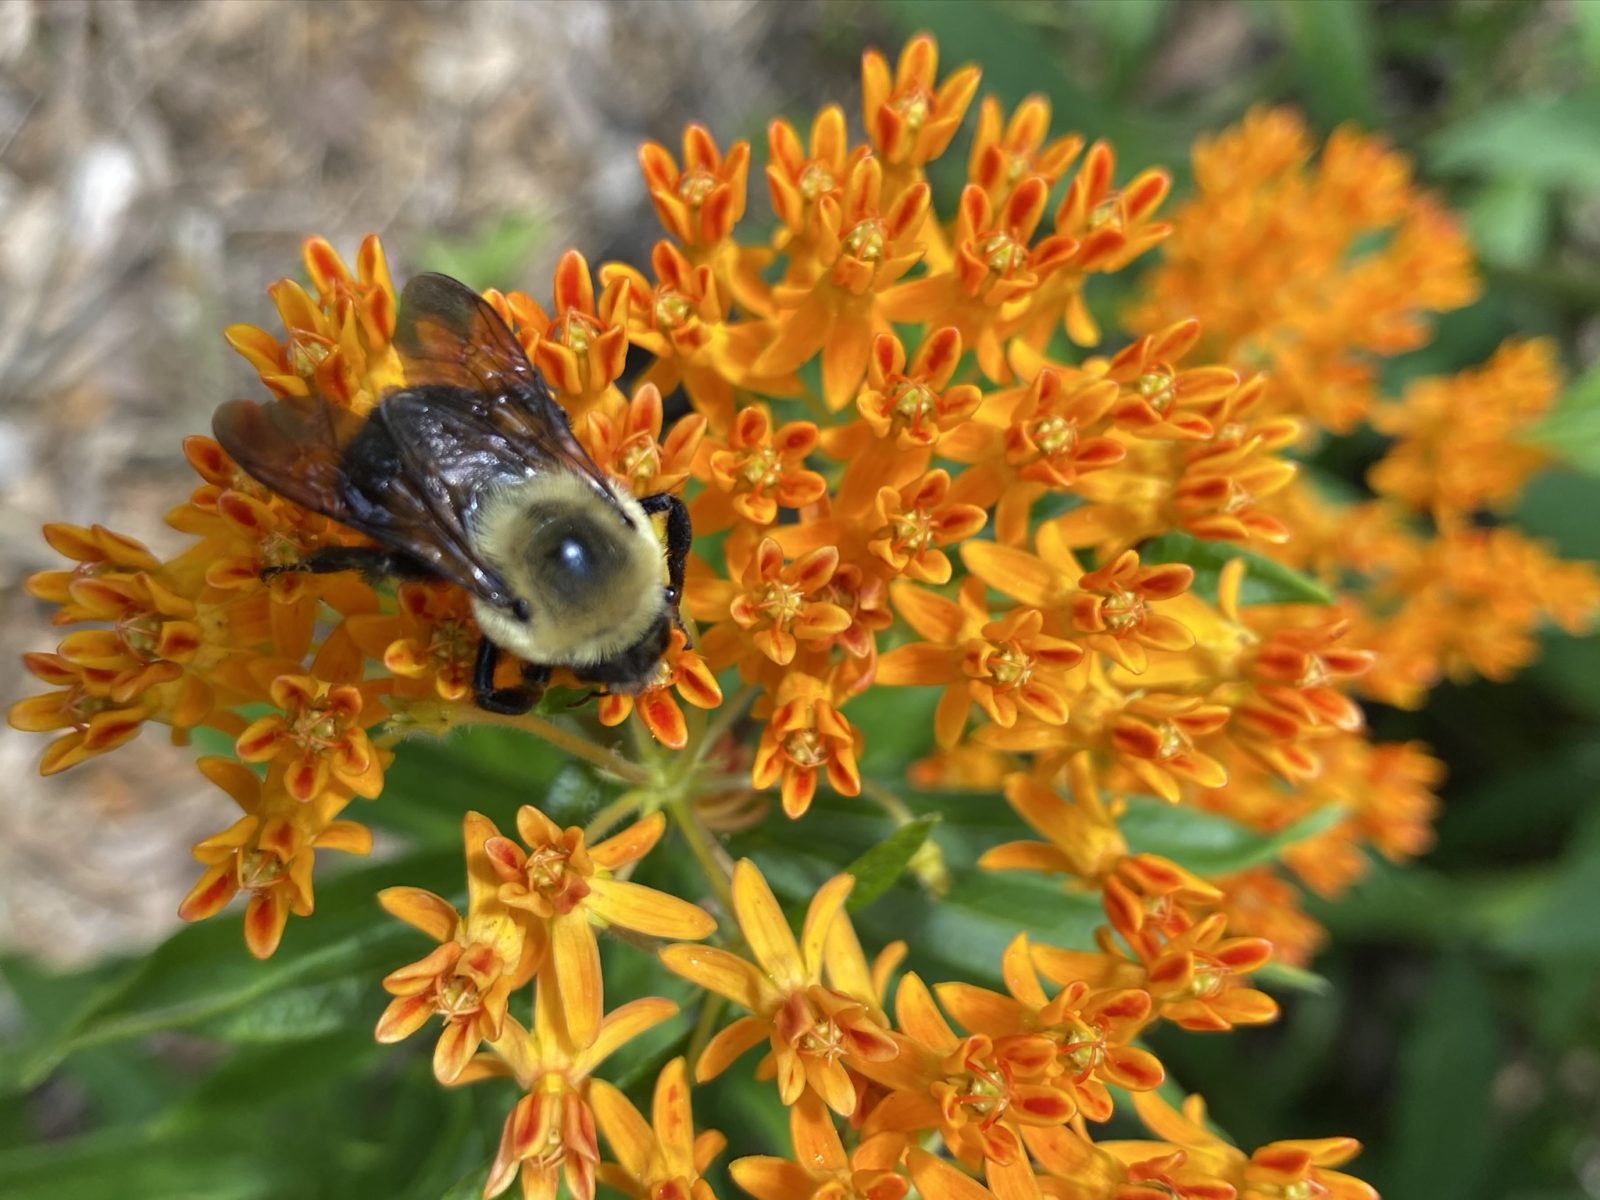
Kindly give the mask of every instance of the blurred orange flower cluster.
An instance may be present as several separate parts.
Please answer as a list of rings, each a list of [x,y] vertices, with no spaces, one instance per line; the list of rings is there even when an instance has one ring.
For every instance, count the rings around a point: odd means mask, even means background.
[[[1358,1149],[1350,1139],[1274,1143],[1248,1158],[1208,1131],[1197,1099],[1178,1112],[1154,1093],[1165,1072],[1137,1039],[1156,1021],[1209,1032],[1273,1019],[1277,1007],[1250,979],[1269,959],[1304,964],[1321,938],[1290,880],[1332,896],[1364,871],[1369,848],[1397,860],[1427,848],[1439,767],[1422,746],[1373,744],[1354,694],[1414,705],[1443,674],[1503,677],[1530,660],[1542,619],[1578,630],[1600,610],[1600,577],[1476,516],[1504,510],[1543,459],[1516,439],[1550,404],[1558,383],[1550,346],[1514,342],[1485,366],[1379,398],[1379,360],[1427,342],[1427,317],[1475,296],[1470,250],[1448,212],[1412,185],[1406,160],[1373,139],[1342,129],[1319,152],[1295,115],[1260,111],[1195,151],[1197,196],[1161,220],[1169,179],[1157,169],[1120,177],[1111,147],[1051,133],[1048,103],[981,101],[964,187],[941,210],[924,169],[946,151],[977,95],[976,67],[939,76],[935,43],[916,37],[893,66],[874,51],[863,59],[864,143],[831,105],[803,132],[773,120],[764,163],[775,232],[741,242],[752,151],[692,125],[679,153],[648,143],[640,167],[665,230],[646,271],[561,256],[548,309],[521,292],[486,294],[556,393],[593,460],[632,492],[684,494],[696,529],[678,632],[650,689],[510,718],[476,709],[468,682],[479,633],[459,588],[287,571],[312,550],[362,539],[265,490],[202,436],[184,449],[201,482],[168,521],[194,541],[168,562],[108,529],[49,526],[45,536],[72,564],[28,585],[74,632],[26,665],[50,690],[11,709],[13,726],[55,734],[41,769],[57,772],[123,744],[147,723],[222,733],[235,752],[199,762],[245,815],[194,850],[204,872],[180,912],[198,920],[246,892],[249,950],[272,955],[290,914],[310,913],[315,851],[366,852],[371,835],[341,815],[355,797],[378,798],[398,738],[484,721],[515,725],[587,760],[629,790],[586,831],[524,806],[513,841],[476,813],[466,815],[467,911],[413,887],[381,898],[438,947],[389,975],[379,1039],[400,1040],[440,1016],[434,1073],[446,1085],[508,1074],[521,1086],[485,1188],[591,1200],[597,1178],[635,1196],[710,1195],[702,1174],[721,1139],[691,1132],[687,1091],[756,1046],[791,1118],[795,1159],[740,1158],[732,1177],[758,1200],[801,1200],[825,1189],[894,1200],[913,1187],[936,1200],[1049,1195],[1067,1200],[1373,1195],[1337,1168]],[[937,693],[916,786],[998,792],[1041,839],[988,848],[982,868],[1039,872],[1100,897],[1107,918],[1092,947],[1009,944],[1000,961],[1006,993],[906,974],[890,989],[905,946],[866,956],[845,911],[849,874],[819,888],[797,938],[758,868],[728,862],[715,834],[761,818],[748,801],[771,792],[789,819],[805,815],[820,787],[870,798],[899,780],[863,780],[864,734],[851,713],[910,686]],[[271,289],[285,333],[234,325],[226,336],[277,396],[320,395],[361,415],[406,381],[394,347],[397,299],[378,239],[366,239],[351,271],[325,241],[305,243],[310,291],[287,279]],[[651,1122],[592,1070],[676,1006],[640,999],[605,1015],[596,930],[618,930],[743,1016],[662,1072]],[[1127,845],[1120,822],[1135,796],[1192,807],[1288,842],[1275,864],[1213,879]],[[1365,420],[1394,440],[1362,505],[1328,501],[1300,458]],[[717,914],[627,880],[672,817],[705,871]],[[1162,246],[1122,338],[1103,348],[1093,282]],[[1155,1141],[1097,1140],[1115,1089],[1129,1094]],[[511,996],[533,983],[531,1029],[511,1014]],[[606,731],[630,721],[639,735],[623,753]],[[650,360],[629,383],[630,347]]]

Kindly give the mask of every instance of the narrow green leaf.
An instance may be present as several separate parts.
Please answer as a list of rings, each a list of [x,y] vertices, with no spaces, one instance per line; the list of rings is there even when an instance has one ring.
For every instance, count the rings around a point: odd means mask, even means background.
[[[237,917],[212,919],[183,929],[98,992],[64,1028],[16,1059],[15,1075],[5,1075],[11,1086],[34,1087],[73,1051],[227,1017],[291,989],[332,982],[401,965],[418,934],[403,923],[387,918],[374,901],[378,889],[397,883],[444,886],[442,881],[459,872],[458,854],[428,855],[373,866],[318,884],[315,920],[292,921],[279,954],[265,963],[254,960],[244,947]]]
[[[1317,834],[1345,818],[1345,810],[1334,805],[1319,809],[1272,833],[1262,834],[1220,815],[1185,806],[1167,804],[1154,798],[1132,797],[1118,824],[1132,851],[1159,854],[1204,877],[1226,875],[1275,860],[1284,849]]]
[[[895,830],[889,837],[850,863],[844,870],[855,877],[856,882],[846,907],[854,914],[869,905],[893,885],[926,841],[937,817],[925,816],[913,820]]]
[[[1169,533],[1146,541],[1138,548],[1143,563],[1185,563],[1195,570],[1194,593],[1215,600],[1222,568],[1233,559],[1244,559],[1246,572],[1240,591],[1240,604],[1246,606],[1260,604],[1303,603],[1327,604],[1333,602],[1330,593],[1320,584],[1298,572],[1261,555],[1229,543],[1204,540],[1182,533]]]
[[[1466,956],[1455,956],[1444,961],[1411,1028],[1402,1039],[1395,1124],[1387,1141],[1392,1148],[1385,1194],[1400,1196],[1436,1195],[1469,1200],[1488,1196],[1489,1168],[1495,1144],[1492,1085],[1499,1061],[1497,1025],[1485,979]]]

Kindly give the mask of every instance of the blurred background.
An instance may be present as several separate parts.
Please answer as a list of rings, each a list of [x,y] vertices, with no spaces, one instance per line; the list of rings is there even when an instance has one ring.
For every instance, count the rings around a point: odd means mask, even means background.
[[[806,121],[823,98],[839,98],[858,122],[859,54],[869,44],[892,50],[919,27],[936,33],[948,65],[974,60],[1007,106],[1035,91],[1052,99],[1055,129],[1111,139],[1125,172],[1163,163],[1185,194],[1188,144],[1260,102],[1292,102],[1324,133],[1346,120],[1385,132],[1467,219],[1483,255],[1484,299],[1442,320],[1433,346],[1388,365],[1388,383],[1482,361],[1508,332],[1557,336],[1579,391],[1600,387],[1585,371],[1600,351],[1600,0],[1120,0],[959,2],[395,3],[217,0],[189,3],[0,0],[0,653],[6,661],[55,641],[20,581],[54,561],[37,532],[41,521],[106,522],[165,551],[176,544],[160,517],[191,485],[178,445],[225,398],[253,393],[253,377],[219,335],[233,321],[271,324],[265,285],[297,270],[300,239],[321,232],[349,256],[365,232],[382,233],[397,280],[424,268],[543,295],[560,251],[642,262],[658,233],[635,163],[642,137],[674,143],[690,118],[764,152],[767,115]],[[1507,686],[1443,687],[1423,713],[1373,712],[1380,738],[1423,738],[1451,765],[1437,848],[1416,868],[1378,871],[1341,906],[1316,912],[1334,934],[1317,966],[1333,990],[1291,997],[1281,1025],[1219,1038],[1167,1036],[1157,1048],[1182,1083],[1202,1081],[1219,1124],[1246,1146],[1284,1136],[1352,1133],[1369,1145],[1357,1168],[1393,1198],[1600,1197],[1600,647],[1551,636],[1541,665]],[[191,753],[150,738],[52,781],[33,776],[41,740],[0,729],[0,1037],[49,1005],[71,1003],[109,962],[159,941],[193,875],[187,845],[231,818],[226,802],[180,765]],[[55,1140],[127,1121],[194,1072],[192,1045],[158,1046],[169,1081],[154,1080],[148,1064],[89,1053],[27,1096],[0,1099],[0,1147]],[[1600,483],[1575,468],[1547,473],[1530,491],[1516,519],[1570,556],[1600,557]],[[1573,437],[1572,460],[1600,467],[1600,438]],[[768,221],[760,170],[752,171],[751,221]],[[78,1195],[69,1172],[50,1195]]]

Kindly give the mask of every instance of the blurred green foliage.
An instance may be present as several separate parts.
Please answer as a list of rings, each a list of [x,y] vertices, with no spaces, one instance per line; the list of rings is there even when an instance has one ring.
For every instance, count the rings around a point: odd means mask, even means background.
[[[1426,739],[1452,766],[1437,849],[1415,868],[1378,867],[1344,902],[1315,909],[1334,937],[1316,972],[1263,975],[1286,1005],[1280,1025],[1216,1038],[1168,1032],[1155,1047],[1184,1088],[1203,1086],[1217,1123],[1246,1146],[1286,1136],[1358,1135],[1369,1147],[1355,1168],[1393,1198],[1548,1200],[1592,1194],[1600,1162],[1600,647],[1550,636],[1542,665],[1511,685],[1444,687],[1424,713],[1375,712],[1380,737]],[[1600,330],[1600,4],[1494,0],[1435,4],[1294,0],[1184,6],[1162,0],[932,4],[886,0],[824,6],[821,31],[838,77],[853,78],[863,23],[889,45],[918,27],[934,31],[948,61],[979,60],[989,88],[1010,105],[1033,91],[1052,99],[1056,125],[1113,141],[1124,177],[1150,162],[1172,166],[1182,197],[1188,144],[1261,102],[1299,104],[1324,132],[1347,119],[1386,131],[1465,215],[1479,239],[1488,286],[1480,303],[1441,322],[1437,343],[1388,369],[1387,384],[1483,360],[1511,332],[1558,336],[1576,367]],[[424,1041],[379,1048],[369,1032],[383,1002],[377,978],[425,949],[421,936],[378,912],[372,893],[396,881],[458,893],[459,854],[427,850],[319,878],[316,920],[292,923],[282,955],[263,966],[244,954],[236,916],[184,930],[149,958],[56,978],[18,960],[0,963],[18,1020],[0,1031],[0,1194],[12,1200],[123,1195],[167,1198],[476,1196],[512,1091],[491,1085],[446,1092],[432,1083]],[[1083,945],[1100,914],[1045,883],[1007,876],[975,888],[960,881],[980,849],[1020,833],[1009,811],[989,801],[905,795],[914,819],[900,828],[864,805],[820,799],[805,820],[829,854],[775,853],[786,830],[769,826],[739,838],[785,900],[799,901],[847,863],[861,874],[855,914],[866,944],[910,938],[921,966],[998,969],[994,951],[1020,927],[1044,939]],[[598,780],[514,735],[477,730],[446,747],[407,743],[382,799],[361,816],[402,845],[455,846],[464,798],[505,826],[518,804],[539,799],[560,823],[580,823],[611,798]],[[1542,438],[1574,468],[1539,481],[1515,517],[1574,556],[1600,554],[1600,374],[1580,374]],[[1195,811],[1136,805],[1124,825],[1131,842],[1209,873],[1261,862],[1276,845]],[[507,284],[542,232],[538,222],[509,221],[470,243],[431,246],[423,261],[480,285]],[[741,1067],[715,1092],[697,1093],[697,1117],[744,1149],[784,1146],[786,1134]],[[929,697],[904,690],[862,712],[868,773],[890,781],[928,725]],[[946,903],[932,907],[900,874],[926,838],[941,846],[958,879]],[[605,947],[608,1005],[663,986],[638,955]],[[690,1035],[686,1016],[655,1032],[621,1083],[639,1090]],[[694,897],[700,886],[683,854],[647,858],[638,879]],[[1306,583],[1252,570],[1250,603]],[[951,188],[965,168],[964,141],[935,170],[935,185]],[[1169,546],[1171,558],[1195,562],[1195,547]]]

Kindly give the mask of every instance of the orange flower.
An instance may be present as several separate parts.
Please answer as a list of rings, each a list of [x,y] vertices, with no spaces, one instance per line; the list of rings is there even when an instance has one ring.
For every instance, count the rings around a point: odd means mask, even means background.
[[[936,1128],[951,1152],[967,1164],[989,1163],[999,1167],[1025,1167],[1027,1161],[1020,1134],[1024,1127],[1061,1125],[1074,1115],[1076,1105],[1056,1071],[1057,1045],[1046,1035],[1015,1030],[998,1039],[979,1033],[960,1038],[941,1015],[928,988],[914,972],[903,976],[896,994],[897,1056],[861,1064],[858,1069],[891,1093],[872,1110],[863,1128],[868,1136],[883,1132],[909,1133]]]
[[[224,333],[230,345],[256,369],[263,384],[279,396],[318,395],[363,415],[386,389],[403,383],[397,355],[390,346],[397,306],[382,247],[375,234],[362,241],[354,278],[331,246],[322,238],[308,238],[303,245],[304,264],[318,294],[316,301],[295,281],[284,279],[268,288],[289,338],[283,344],[265,330],[242,324],[231,325]]]
[[[949,748],[960,738],[971,704],[977,704],[996,724],[1009,729],[1023,712],[1047,724],[1060,725],[1066,721],[1068,688],[1061,674],[1081,661],[1084,652],[1074,644],[1042,633],[1044,617],[1037,609],[1018,609],[997,620],[988,620],[980,586],[962,585],[959,604],[901,582],[890,589],[896,608],[923,640],[888,652],[879,663],[878,681],[889,686],[944,685],[933,729],[938,744]]]
[[[270,700],[281,712],[259,718],[239,734],[234,747],[240,758],[249,764],[280,760],[286,765],[285,786],[296,799],[307,803],[334,782],[368,798],[375,798],[382,789],[383,761],[369,741],[366,729],[386,716],[383,706],[369,699],[358,685],[336,685],[307,675],[281,675],[272,680],[269,689]]]
[[[891,331],[883,293],[922,259],[924,248],[919,235],[930,208],[928,184],[918,182],[896,197],[884,198],[883,167],[877,158],[861,157],[852,166],[841,197],[820,196],[810,238],[811,261],[774,291],[776,333],[753,365],[761,374],[785,374],[821,351],[823,396],[829,411],[839,411],[853,398],[865,371],[874,336]]]
[[[1009,997],[962,982],[942,983],[934,989],[941,1007],[968,1030],[998,1042],[1024,1034],[1042,1034],[1055,1044],[1060,1082],[1070,1090],[1078,1112],[1091,1121],[1105,1122],[1113,1112],[1107,1084],[1136,1092],[1160,1086],[1165,1074],[1156,1056],[1129,1044],[1149,1021],[1153,1012],[1150,994],[1138,989],[1095,990],[1084,980],[1071,981],[1052,998],[1045,993],[1033,968],[1026,936],[1020,934],[1006,947],[1001,964]]]
[[[834,790],[849,797],[860,793],[861,781],[857,763],[862,736],[836,708],[824,683],[806,674],[787,674],[771,701],[771,711],[756,751],[751,778],[752,787],[763,789],[779,784],[785,815],[796,819],[810,807],[821,772]]]
[[[497,900],[542,927],[551,950],[552,972],[541,986],[560,1007],[560,1018],[574,1045],[586,1045],[595,1037],[603,1009],[599,951],[593,924],[612,925],[654,937],[697,939],[710,935],[717,923],[699,907],[660,891],[615,878],[617,871],[638,861],[656,845],[665,829],[666,816],[656,812],[592,847],[586,847],[584,832],[574,826],[563,831],[535,807],[524,804],[517,812],[517,828],[527,850],[491,828],[484,847],[489,867],[498,880]]]
[[[144,723],[155,715],[149,697],[140,695],[118,705],[107,693],[116,672],[88,668],[68,662],[58,654],[28,653],[21,659],[26,670],[54,690],[14,702],[8,712],[8,723],[18,731],[40,733],[67,731],[47,745],[39,766],[40,775],[51,775],[116,748],[135,737]]]
[[[1332,1200],[1378,1200],[1378,1193],[1367,1184],[1329,1168],[1342,1165],[1361,1151],[1360,1142],[1344,1137],[1277,1142],[1261,1148],[1249,1157],[1208,1130],[1203,1099],[1192,1095],[1185,1100],[1181,1111],[1174,1109],[1156,1093],[1135,1094],[1134,1105],[1142,1121],[1157,1136],[1186,1150],[1196,1161],[1204,1163],[1236,1188],[1239,1200],[1270,1200],[1289,1195],[1325,1196]]]
[[[463,702],[471,695],[471,675],[480,638],[467,595],[459,588],[440,581],[403,584],[397,588],[393,615],[362,614],[346,618],[345,627],[364,654],[381,662],[390,673],[413,684],[404,694],[436,697],[450,703]]]
[[[835,933],[835,922],[848,922],[841,909],[855,881],[848,875],[835,876],[818,890],[810,905],[798,945],[766,881],[754,864],[742,859],[733,871],[732,896],[739,927],[754,957],[754,963],[713,947],[674,945],[661,950],[662,962],[677,974],[732,1001],[749,1013],[711,1038],[696,1066],[696,1080],[703,1082],[718,1075],[738,1057],[765,1039],[770,1045],[770,1070],[775,1072],[782,1103],[792,1106],[809,1090],[834,1111],[846,1116],[856,1108],[856,1091],[846,1068],[892,1058],[898,1051],[883,1027],[874,996],[838,990],[840,985],[869,978],[854,937]],[[825,969],[832,986],[822,983]]]
[[[938,50],[933,37],[920,33],[905,44],[892,77],[886,60],[878,51],[868,50],[862,58],[863,123],[879,155],[892,167],[917,169],[943,153],[958,128],[975,93],[981,75],[978,67],[967,65],[950,74],[942,84],[937,84]],[[898,186],[890,194],[899,194]]]
[[[738,1186],[758,1200],[823,1200],[834,1197],[840,1200],[902,1200],[909,1190],[909,1182],[896,1170],[904,1149],[904,1138],[890,1133],[864,1139],[848,1155],[823,1103],[808,1091],[788,1110],[794,1160],[767,1156],[748,1156],[730,1163],[730,1172]]]
[[[1031,176],[1015,187],[997,212],[982,188],[969,184],[962,193],[955,231],[955,263],[953,272],[934,274],[897,286],[884,297],[883,309],[892,322],[949,320],[957,327],[964,343],[974,348],[981,371],[992,381],[1005,382],[1011,378],[1003,341],[1014,331],[1006,314],[1018,308],[1043,280],[1065,263],[1077,246],[1071,236],[1051,235],[1030,246],[1047,204],[1049,185],[1041,176]]]
[[[1031,176],[1041,176],[1051,187],[1062,177],[1083,148],[1083,137],[1071,133],[1045,144],[1052,110],[1048,98],[1041,95],[1030,95],[1019,104],[1008,121],[1004,121],[1000,102],[990,95],[981,101],[978,125],[969,156],[968,180],[983,189],[991,203],[1000,204],[1019,182]]]
[[[512,1077],[525,1093],[506,1118],[497,1152],[490,1166],[483,1193],[486,1198],[498,1196],[520,1178],[524,1200],[556,1200],[561,1183],[573,1200],[593,1200],[600,1156],[594,1116],[588,1097],[591,1073],[615,1051],[676,1013],[677,1005],[663,998],[645,998],[625,1004],[606,1016],[587,1039],[569,1040],[556,1007],[555,993],[542,973],[535,994],[533,1030],[526,1029],[513,1017],[507,1017],[500,1037],[492,1045],[494,1054],[477,1056],[455,1080],[458,1085],[498,1076]]]
[[[950,477],[944,470],[934,470],[898,490],[889,486],[879,490],[873,510],[876,524],[869,535],[868,551],[893,572],[923,583],[939,585],[949,582],[952,572],[950,561],[940,548],[975,536],[987,521],[987,513],[977,505],[953,503],[948,500]]]
[[[748,142],[736,140],[723,157],[709,132],[702,126],[692,123],[685,130],[683,141],[683,166],[681,170],[668,149],[650,140],[640,147],[639,162],[656,212],[666,230],[693,253],[701,254],[725,241],[744,212],[750,154]]]
[[[597,1126],[619,1161],[600,1165],[598,1175],[602,1183],[637,1200],[715,1200],[710,1187],[701,1175],[727,1144],[724,1136],[712,1130],[694,1133],[685,1060],[679,1056],[662,1068],[656,1083],[650,1124],[616,1087],[600,1079],[590,1081],[589,1098]]]
[[[700,654],[687,648],[687,637],[681,629],[674,629],[666,652],[659,666],[656,682],[635,696],[622,693],[610,693],[600,699],[597,714],[601,724],[610,727],[621,724],[636,707],[653,737],[670,748],[681,751],[687,743],[688,731],[683,714],[672,692],[699,709],[714,709],[722,703],[723,695],[715,677]]]
[[[709,457],[709,486],[690,507],[697,532],[714,532],[731,524],[735,517],[763,526],[773,524],[780,508],[800,508],[817,501],[826,493],[826,483],[820,475],[804,467],[805,458],[818,446],[818,430],[811,422],[793,421],[773,430],[770,416],[765,406],[754,405],[739,409],[727,442],[712,441]]]
[[[778,542],[764,537],[743,570],[742,588],[727,601],[727,615],[761,653],[781,667],[792,662],[801,643],[828,639],[850,627],[850,613],[821,597],[839,565],[839,552],[831,547],[821,547],[786,565]],[[709,615],[714,609],[700,608]]]
[[[543,929],[525,929],[497,896],[498,882],[485,845],[497,833],[491,821],[472,811],[463,817],[463,838],[466,850],[468,913],[464,920],[446,900],[421,888],[393,887],[380,892],[379,901],[391,915],[409,923],[439,942],[438,948],[419,961],[390,973],[382,982],[394,997],[379,1020],[375,1033],[378,1042],[390,1043],[409,1037],[437,1012],[445,1024],[433,1055],[433,1072],[441,1084],[455,1081],[482,1043],[500,1037],[511,992],[533,977],[549,950]]]
[[[276,951],[290,913],[303,916],[312,912],[312,871],[315,850],[323,849],[363,855],[371,851],[371,832],[355,822],[334,819],[351,798],[349,792],[335,788],[304,804],[285,793],[282,764],[272,766],[264,782],[243,765],[222,758],[208,757],[198,760],[199,770],[228,794],[246,814],[229,829],[197,843],[192,853],[206,869],[177,910],[181,920],[198,921],[218,913],[240,890],[249,894],[243,925],[246,946],[255,957],[265,960]]]
[[[877,439],[892,439],[896,448],[903,452],[912,448],[932,449],[943,435],[964,422],[977,409],[982,396],[976,385],[950,385],[963,350],[959,329],[944,325],[925,336],[909,366],[902,344],[896,334],[884,334],[875,339],[868,367],[868,380],[857,399],[859,415]]]
[[[490,292],[485,296],[523,344],[531,360],[558,395],[561,404],[576,421],[598,405],[607,409],[621,408],[624,399],[614,384],[623,371],[627,354],[630,292],[626,279],[610,277],[597,301],[588,263],[577,250],[568,250],[557,263],[553,283],[553,315],[523,294]]]
[[[705,417],[691,413],[674,422],[666,438],[662,439],[663,411],[661,392],[654,383],[640,384],[632,399],[618,415],[596,410],[589,412],[585,428],[585,444],[596,464],[619,479],[635,497],[680,490],[688,476],[706,427]]]

